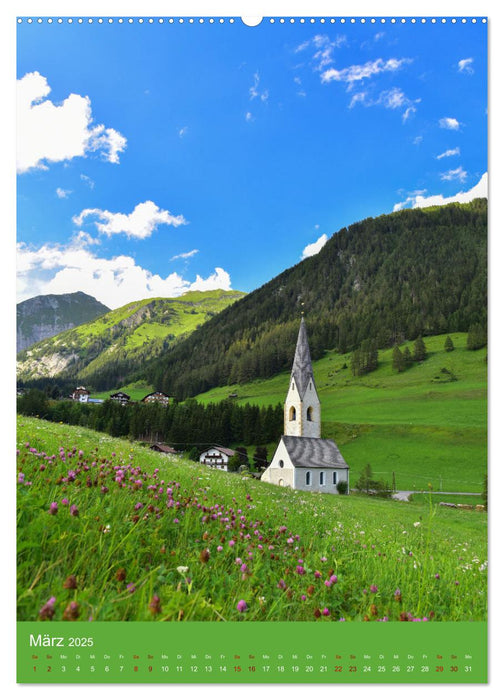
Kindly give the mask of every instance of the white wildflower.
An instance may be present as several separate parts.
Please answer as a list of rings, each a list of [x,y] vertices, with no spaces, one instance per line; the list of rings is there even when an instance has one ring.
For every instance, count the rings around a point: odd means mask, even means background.
[[[188,573],[187,572],[189,568],[188,566],[178,566],[177,569],[178,573],[182,575],[186,573]]]

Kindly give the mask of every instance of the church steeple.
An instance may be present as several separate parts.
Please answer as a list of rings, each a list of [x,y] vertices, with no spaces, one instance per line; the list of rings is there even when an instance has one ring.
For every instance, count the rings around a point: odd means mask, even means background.
[[[310,381],[314,382],[311,360],[306,327],[304,318],[302,316],[298,336],[291,376],[295,381],[301,398],[303,397]]]
[[[320,402],[316,390],[305,322],[302,316],[298,336],[289,387],[284,407],[284,435],[320,438],[321,434]]]

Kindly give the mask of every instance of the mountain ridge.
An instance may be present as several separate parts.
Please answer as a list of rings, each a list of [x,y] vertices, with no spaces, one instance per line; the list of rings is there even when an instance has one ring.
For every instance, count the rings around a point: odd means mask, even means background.
[[[90,295],[80,291],[75,293],[39,295],[32,297],[17,304],[17,336],[16,351],[19,352],[42,340],[56,335],[88,321],[92,320],[109,311],[110,309]]]

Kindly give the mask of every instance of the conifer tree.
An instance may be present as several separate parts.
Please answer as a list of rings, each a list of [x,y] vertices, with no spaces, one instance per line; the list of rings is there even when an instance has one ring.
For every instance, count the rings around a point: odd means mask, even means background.
[[[404,357],[398,345],[394,345],[392,363],[394,369],[398,372],[404,371],[405,367]]]
[[[444,346],[444,348],[446,352],[450,352],[454,350],[454,345],[452,340],[450,336],[447,336]]]
[[[413,360],[418,362],[426,359],[427,353],[425,344],[421,335],[415,340],[413,352]]]
[[[481,324],[472,324],[469,329],[467,339],[467,349],[471,350],[475,350],[484,347],[487,343],[486,334]]]
[[[407,368],[411,365],[412,361],[411,352],[408,346],[406,346],[403,352],[403,356],[404,364],[405,368]]]

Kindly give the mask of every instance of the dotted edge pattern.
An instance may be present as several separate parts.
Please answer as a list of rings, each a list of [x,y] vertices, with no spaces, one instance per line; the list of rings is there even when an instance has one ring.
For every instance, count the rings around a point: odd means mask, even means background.
[[[215,18],[211,17],[75,17],[16,17],[17,24],[81,24],[121,24],[129,25],[134,24],[166,24],[170,25],[181,24],[198,25],[205,24],[218,25],[239,23],[248,26],[240,17]],[[365,24],[404,24],[475,24],[479,23],[486,24],[488,21],[487,17],[388,17],[312,17],[308,18],[300,17],[264,17],[257,27],[264,23],[285,25],[302,24],[320,25],[329,24],[348,24],[352,25]]]

